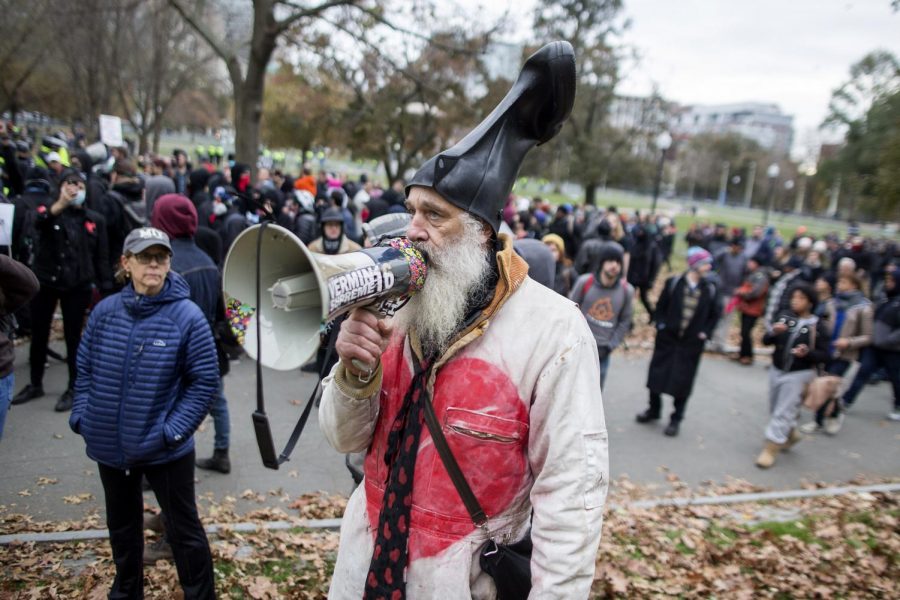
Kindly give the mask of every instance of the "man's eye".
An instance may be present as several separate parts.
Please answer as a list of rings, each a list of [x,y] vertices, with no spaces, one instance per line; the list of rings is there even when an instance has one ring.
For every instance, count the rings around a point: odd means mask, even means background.
[[[433,211],[428,211],[427,215],[430,220],[435,220],[440,218],[440,216],[437,212]]]

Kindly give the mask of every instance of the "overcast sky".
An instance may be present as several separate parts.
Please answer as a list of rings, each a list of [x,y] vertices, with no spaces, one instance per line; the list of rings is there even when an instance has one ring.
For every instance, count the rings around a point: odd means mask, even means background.
[[[624,40],[638,49],[642,62],[627,71],[617,91],[623,94],[648,95],[655,83],[663,97],[684,104],[714,104],[751,101],[775,103],[786,113],[794,116],[795,158],[799,158],[808,131],[815,130],[824,118],[831,92],[848,78],[849,67],[870,51],[882,47],[900,57],[900,13],[892,13],[889,0],[756,0],[749,2],[726,0],[625,0],[624,15],[632,20]],[[517,24],[514,36],[526,37],[535,0],[462,0],[464,4],[484,5],[487,13],[501,14],[506,9]]]

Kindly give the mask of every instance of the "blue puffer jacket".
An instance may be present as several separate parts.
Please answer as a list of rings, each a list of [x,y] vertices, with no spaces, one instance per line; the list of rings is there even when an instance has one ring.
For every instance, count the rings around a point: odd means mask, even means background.
[[[164,464],[182,457],[193,449],[193,433],[202,421],[217,390],[219,381],[215,346],[209,324],[199,308],[189,298],[188,284],[177,274],[170,271],[161,293],[151,297],[136,294],[131,284],[99,303],[90,316],[78,350],[74,405],[69,421],[71,429],[85,438],[88,457],[112,468],[125,469],[140,465]]]

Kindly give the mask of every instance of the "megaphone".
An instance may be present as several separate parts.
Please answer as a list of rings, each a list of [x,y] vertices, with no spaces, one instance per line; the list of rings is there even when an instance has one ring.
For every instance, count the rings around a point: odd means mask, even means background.
[[[235,337],[251,358],[258,360],[257,329],[261,327],[262,365],[278,370],[296,369],[314,356],[320,343],[320,332],[325,323],[357,307],[369,306],[383,315],[392,315],[424,285],[427,269],[423,255],[404,237],[393,238],[376,247],[339,255],[314,254],[289,230],[273,223],[246,228],[234,241],[224,262],[223,283],[227,318]]]

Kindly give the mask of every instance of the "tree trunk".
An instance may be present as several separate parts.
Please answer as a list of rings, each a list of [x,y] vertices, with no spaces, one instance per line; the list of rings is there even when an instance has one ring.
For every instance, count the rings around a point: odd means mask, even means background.
[[[590,206],[595,206],[596,202],[596,195],[597,183],[592,182],[585,185],[585,203]]]
[[[162,122],[161,118],[158,115],[155,120],[153,128],[153,132],[152,151],[157,154],[159,153],[159,149],[161,136]]]
[[[390,157],[387,157],[382,160],[384,166],[387,179],[387,185],[391,186],[393,182],[397,178],[397,174],[392,171],[391,166],[391,161]]]

